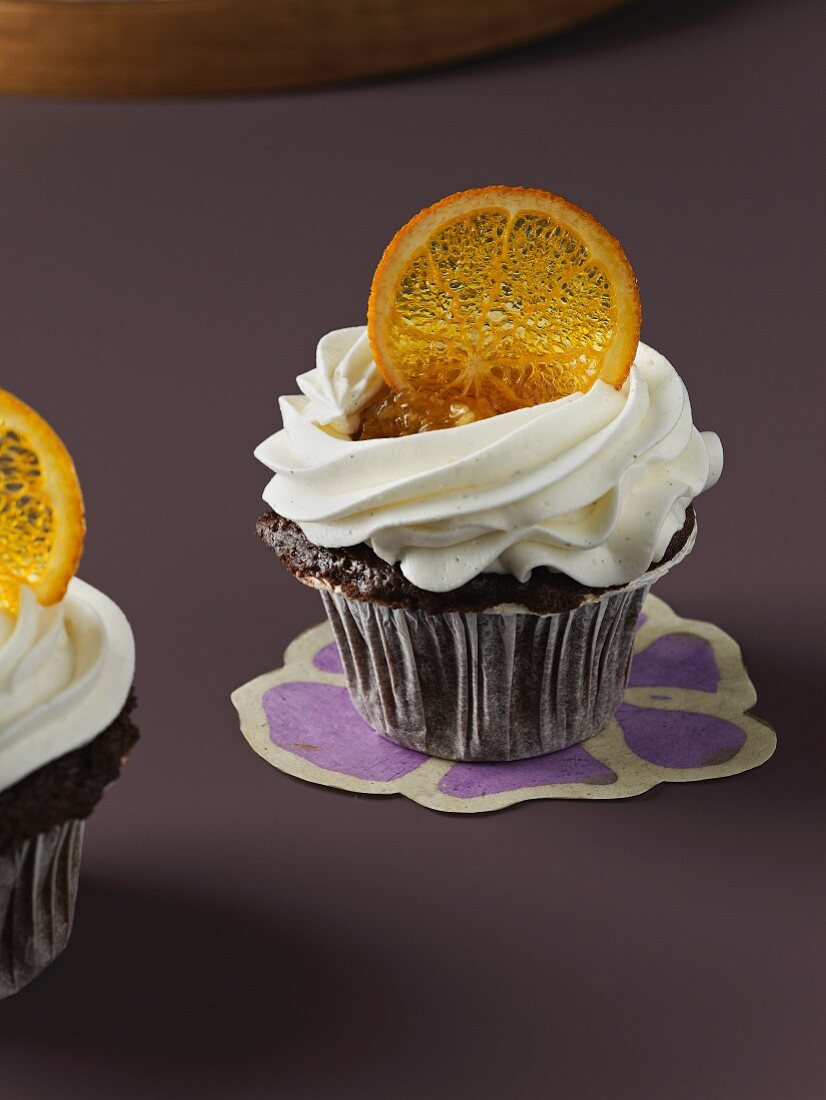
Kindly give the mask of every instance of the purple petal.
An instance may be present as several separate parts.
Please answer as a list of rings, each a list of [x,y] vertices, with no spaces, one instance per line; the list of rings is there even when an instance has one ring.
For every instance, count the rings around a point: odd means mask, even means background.
[[[269,689],[261,700],[268,723],[272,743],[325,769],[361,779],[389,782],[409,773],[426,761],[428,757],[391,743],[366,724],[353,706],[346,688],[333,685],[308,682],[286,682]]]
[[[313,665],[321,671],[329,673],[343,673],[344,671],[339,651],[336,642],[331,642],[316,652],[312,660]]]
[[[732,759],[747,740],[745,732],[736,725],[717,717],[694,712],[640,708],[625,703],[620,706],[616,716],[628,746],[639,757],[658,766],[669,768],[700,768],[722,763]]]
[[[636,624],[636,630],[640,629],[648,620],[648,615],[643,612],[641,612],[638,617]]]
[[[530,760],[495,763],[455,763],[438,784],[439,791],[458,798],[469,798],[540,786],[577,783],[588,784],[607,784],[617,781],[615,773],[590,755],[580,744],[566,749]]]
[[[662,636],[641,652],[634,656],[629,681],[629,687],[677,687],[713,693],[719,682],[719,672],[712,647],[708,641],[696,635],[685,633],[674,633]]]

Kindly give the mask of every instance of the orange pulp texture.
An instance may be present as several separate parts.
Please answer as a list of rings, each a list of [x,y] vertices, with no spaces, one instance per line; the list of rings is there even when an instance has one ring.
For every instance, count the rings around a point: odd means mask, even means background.
[[[390,389],[365,410],[360,437],[392,436],[457,425],[588,389],[598,379],[620,388],[627,377],[639,340],[641,314],[636,279],[620,244],[586,211],[549,192],[512,187],[489,187],[454,194],[417,215],[393,237],[375,273],[368,308],[368,332],[375,360]]]
[[[0,390],[0,609],[16,613],[21,585],[31,586],[40,604],[51,604],[61,599],[80,559],[85,533],[83,501],[75,469],[66,447],[52,429],[34,410],[6,391]]]

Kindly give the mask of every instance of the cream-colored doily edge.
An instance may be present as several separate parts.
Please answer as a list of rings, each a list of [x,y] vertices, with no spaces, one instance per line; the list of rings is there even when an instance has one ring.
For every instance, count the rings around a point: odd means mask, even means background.
[[[242,733],[253,749],[276,769],[312,783],[360,794],[403,796],[423,806],[443,812],[474,813],[496,811],[520,802],[541,799],[622,799],[635,797],[662,783],[696,782],[739,774],[767,762],[776,748],[776,736],[771,726],[748,712],[756,701],[756,693],[744,665],[738,644],[713,623],[680,618],[663,600],[649,594],[642,611],[648,620],[638,629],[634,649],[636,655],[665,634],[689,632],[710,642],[721,678],[716,693],[670,687],[629,687],[625,694],[625,703],[651,710],[675,710],[712,715],[738,726],[746,735],[746,741],[731,760],[699,768],[665,768],[646,761],[632,753],[616,720],[599,734],[582,744],[589,754],[617,774],[616,783],[592,783],[553,784],[461,799],[441,792],[437,785],[455,762],[429,757],[420,767],[392,782],[369,781],[325,769],[272,743],[262,701],[265,692],[284,682],[313,682],[346,686],[344,675],[322,671],[313,664],[315,653],[334,640],[328,622],[306,630],[287,647],[283,667],[260,676],[234,691],[231,699],[238,712]],[[668,701],[657,697],[668,691]]]

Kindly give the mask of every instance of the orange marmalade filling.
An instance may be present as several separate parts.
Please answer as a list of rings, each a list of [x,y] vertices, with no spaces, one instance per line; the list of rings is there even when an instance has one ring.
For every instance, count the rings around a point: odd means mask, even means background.
[[[431,430],[453,427],[494,416],[499,411],[485,398],[404,389],[399,391],[390,391],[382,394],[365,409],[357,439],[369,439],[409,435]]]

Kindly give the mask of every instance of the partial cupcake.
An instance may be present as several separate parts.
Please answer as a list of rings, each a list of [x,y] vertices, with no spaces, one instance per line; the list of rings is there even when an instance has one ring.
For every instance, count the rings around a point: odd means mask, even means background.
[[[496,187],[458,194],[417,215],[391,242],[375,274],[366,327],[337,330],[320,340],[315,369],[297,379],[302,396],[280,398],[284,428],[257,447],[256,455],[275,475],[263,494],[272,511],[259,519],[258,532],[297,578],[320,591],[342,655],[353,703],[369,724],[398,744],[452,760],[514,760],[557,750],[597,734],[611,720],[626,687],[636,622],[650,586],[691,551],[697,534],[693,500],[720,476],[723,455],[717,435],[695,429],[685,385],[665,357],[639,341],[640,307],[634,275],[620,245],[591,215],[548,192]]]
[[[37,413],[13,396],[0,389],[0,998],[14,993],[36,977],[65,947],[72,927],[84,824],[108,785],[117,777],[139,733],[131,720],[135,655],[132,631],[123,613],[109,598],[74,576],[86,536],[82,496],[73,463],[63,443]]]

